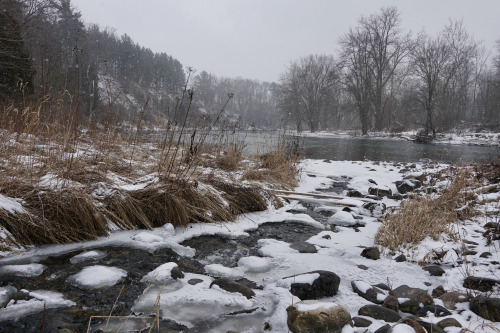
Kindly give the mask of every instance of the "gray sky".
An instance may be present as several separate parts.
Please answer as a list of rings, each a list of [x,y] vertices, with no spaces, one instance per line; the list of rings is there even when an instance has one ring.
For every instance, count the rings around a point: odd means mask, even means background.
[[[82,13],[83,20],[87,23],[96,23],[103,27],[113,27],[119,36],[126,32],[136,42],[157,52],[164,52],[176,58],[185,66],[193,66],[198,72],[205,70],[220,76],[240,77],[276,82],[292,60],[311,54],[336,54],[339,37],[356,25],[360,16],[377,13],[381,7],[396,6],[400,12],[403,30],[417,32],[424,29],[431,34],[438,32],[447,24],[450,18],[463,19],[468,31],[488,49],[492,51],[496,40],[500,39],[500,0],[290,0],[72,0],[74,7]]]

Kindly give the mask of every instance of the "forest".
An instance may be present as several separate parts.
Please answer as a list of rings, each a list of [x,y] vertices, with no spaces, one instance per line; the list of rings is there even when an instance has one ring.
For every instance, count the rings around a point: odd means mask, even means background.
[[[113,121],[129,123],[143,110],[145,121],[170,117],[187,87],[193,94],[191,119],[217,116],[229,92],[235,95],[226,108],[225,119],[233,126],[240,129],[269,129],[285,127],[299,131],[352,130],[364,134],[375,131],[397,132],[421,129],[426,136],[435,136],[436,132],[470,129],[481,130],[499,130],[500,123],[500,40],[495,50],[488,50],[471,36],[462,21],[452,20],[436,35],[402,31],[399,13],[395,7],[383,8],[377,13],[361,18],[337,41],[331,41],[332,55],[308,55],[283,65],[284,69],[279,82],[263,82],[242,78],[227,78],[199,69],[193,69],[167,53],[176,53],[173,49],[158,53],[135,42],[126,34],[119,36],[110,28],[103,28],[93,24],[85,25],[81,15],[68,0],[8,0],[0,2],[0,103],[15,111],[30,100],[42,103],[43,115],[49,122],[55,109],[61,110],[61,106],[77,114],[82,124],[102,121],[113,112]],[[181,113],[187,108],[181,104]]]

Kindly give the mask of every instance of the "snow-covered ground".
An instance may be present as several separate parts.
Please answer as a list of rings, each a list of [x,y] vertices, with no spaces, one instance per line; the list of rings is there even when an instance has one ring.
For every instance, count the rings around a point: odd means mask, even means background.
[[[439,242],[427,239],[416,249],[404,253],[409,259],[405,262],[396,262],[393,255],[384,252],[379,260],[371,260],[359,255],[363,249],[374,245],[374,236],[381,223],[376,210],[374,215],[362,207],[367,201],[383,203],[388,207],[397,207],[401,201],[385,197],[380,201],[350,197],[344,199],[345,191],[339,194],[329,190],[335,181],[345,182],[347,188],[359,191],[364,196],[376,182],[378,188],[391,190],[397,194],[395,182],[406,177],[417,177],[442,169],[445,165],[416,163],[410,170],[401,164],[364,162],[304,160],[302,164],[302,178],[295,192],[309,194],[320,194],[325,197],[297,195],[281,208],[239,216],[236,222],[211,224],[199,223],[176,229],[169,225],[149,231],[120,231],[100,240],[76,244],[36,247],[20,253],[14,253],[0,260],[0,275],[27,276],[41,274],[45,267],[37,262],[47,257],[75,251],[70,264],[88,262],[88,266],[67,280],[68,284],[80,286],[83,292],[94,292],[122,282],[130,272],[118,267],[108,267],[100,263],[107,254],[97,249],[110,245],[138,248],[152,251],[162,248],[170,248],[182,256],[193,258],[197,251],[180,243],[202,235],[219,235],[235,242],[246,237],[264,223],[277,222],[296,222],[316,227],[318,232],[306,241],[317,249],[317,253],[302,253],[290,247],[290,243],[278,239],[264,238],[257,242],[259,256],[251,255],[241,257],[235,267],[227,267],[218,263],[206,264],[204,274],[184,272],[183,277],[173,278],[173,270],[177,268],[177,263],[166,262],[143,277],[144,289],[134,308],[135,314],[145,314],[157,307],[162,318],[173,320],[189,328],[191,332],[224,332],[231,330],[242,332],[262,332],[264,321],[269,324],[269,332],[287,332],[287,307],[300,301],[288,291],[291,283],[312,281],[318,276],[314,273],[292,278],[297,274],[321,270],[335,272],[341,279],[338,294],[320,300],[345,306],[354,318],[361,306],[371,303],[353,291],[350,283],[355,280],[360,287],[383,283],[395,288],[403,284],[430,292],[441,284],[445,290],[467,292],[462,283],[465,276],[470,275],[499,279],[498,266],[500,254],[498,241],[487,245],[481,234],[485,223],[498,220],[498,193],[478,199],[483,201],[482,209],[497,213],[482,215],[457,226],[464,240],[473,241],[476,254],[468,256],[466,261],[455,251],[464,243],[455,243],[444,236]],[[29,300],[18,301],[10,300],[0,311],[0,319],[17,318],[22,314],[43,311],[43,302],[51,307],[66,307],[76,305],[57,290],[25,291],[33,297]],[[455,319],[465,328],[473,332],[498,332],[500,325],[479,317],[469,310],[469,302],[459,303],[449,317]],[[254,289],[255,297],[248,297],[238,292],[231,292],[212,284],[217,277],[236,279],[244,277],[261,285],[264,289]],[[432,250],[449,251],[441,260],[445,275],[432,276],[416,263]],[[344,332],[372,332],[387,323],[374,319],[368,328],[345,328]],[[316,210],[330,211],[332,216],[326,219],[315,219],[309,214],[311,205]],[[5,285],[0,291],[0,300],[8,298],[9,291]],[[425,320],[436,323],[442,319],[429,315]],[[461,332],[459,327],[449,327],[448,333]],[[491,252],[491,258],[479,258],[483,252]],[[495,289],[488,295],[499,298],[499,290]],[[21,259],[32,263],[29,265],[17,265]],[[18,209],[15,202],[8,202],[10,209]],[[343,211],[345,204],[352,206],[351,212]],[[443,305],[442,301],[435,299],[436,304]],[[339,195],[340,199],[327,198]],[[357,221],[356,228],[351,225]]]

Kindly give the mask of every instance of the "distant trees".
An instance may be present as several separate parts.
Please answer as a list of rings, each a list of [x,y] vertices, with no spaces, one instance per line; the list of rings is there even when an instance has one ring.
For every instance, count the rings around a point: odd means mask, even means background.
[[[309,127],[312,132],[316,131],[320,126],[320,121],[325,120],[334,107],[337,96],[335,94],[339,85],[339,73],[337,65],[332,56],[318,55],[311,55],[293,62],[288,69],[282,76],[280,80],[281,85],[278,89],[278,94],[282,110],[284,110],[284,116],[293,121],[299,131],[301,122],[304,121]]]

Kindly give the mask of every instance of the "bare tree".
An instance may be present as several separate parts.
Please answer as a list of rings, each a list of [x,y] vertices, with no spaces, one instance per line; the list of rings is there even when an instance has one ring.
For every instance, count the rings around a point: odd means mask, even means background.
[[[320,118],[326,113],[331,112],[332,100],[335,96],[334,95],[335,88],[338,83],[338,74],[337,65],[332,56],[318,55],[310,55],[292,63],[287,72],[283,74],[280,80],[281,85],[279,89],[280,103],[282,112],[294,121],[299,129],[301,121],[304,121],[309,127],[312,132],[316,131],[320,126]]]

